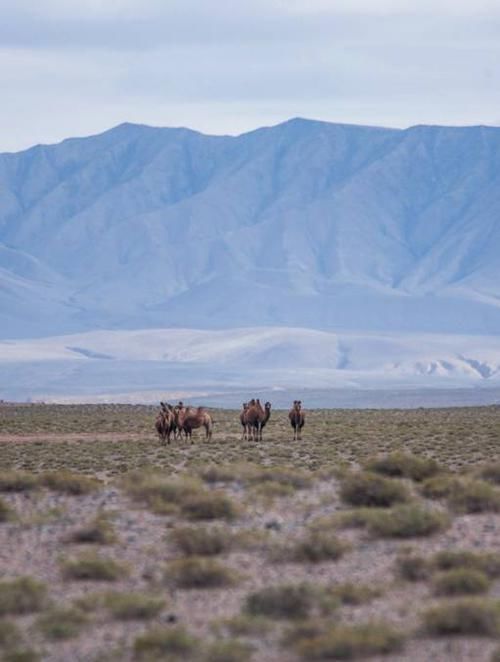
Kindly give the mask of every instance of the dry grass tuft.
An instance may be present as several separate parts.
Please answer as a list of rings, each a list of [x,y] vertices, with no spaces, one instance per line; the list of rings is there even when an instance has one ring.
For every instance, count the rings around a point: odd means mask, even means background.
[[[237,577],[235,573],[221,564],[211,559],[200,557],[190,557],[173,561],[168,564],[165,577],[168,583],[171,583],[178,588],[193,589],[207,589],[233,586],[237,581]]]
[[[0,617],[8,614],[17,615],[27,614],[39,611],[45,607],[47,603],[47,588],[45,584],[30,577],[21,577],[11,580],[5,580],[0,582]]]
[[[425,581],[431,576],[431,563],[425,558],[412,552],[404,552],[399,554],[396,560],[396,575],[403,580],[411,582]]]
[[[14,518],[14,510],[2,499],[0,499],[0,523],[8,522]]]
[[[5,470],[0,472],[0,492],[12,493],[30,491],[38,487],[38,481],[35,475],[27,472],[12,470]]]
[[[341,497],[344,501],[353,506],[374,507],[387,507],[397,503],[405,502],[409,500],[409,493],[406,487],[401,483],[370,473],[357,472],[345,477],[341,484]]]
[[[63,640],[70,639],[79,635],[84,626],[88,624],[88,618],[85,613],[75,608],[60,608],[47,611],[38,618],[36,622],[37,627],[47,639],[54,640]]]
[[[478,570],[484,573],[491,578],[496,578],[500,577],[500,553],[496,552],[476,552],[456,550],[446,550],[437,553],[432,559],[432,563],[434,567],[440,570],[463,569]]]
[[[228,521],[234,520],[239,516],[240,512],[237,506],[229,497],[222,493],[216,493],[204,492],[206,493],[194,494],[186,498],[181,507],[182,514],[190,520],[196,520],[200,521],[205,520],[224,519]]]
[[[93,478],[66,471],[54,471],[40,474],[39,479],[39,484],[51,490],[72,496],[85,495],[97,490],[101,486],[100,482]]]
[[[433,580],[433,589],[435,594],[441,596],[475,595],[484,593],[489,590],[491,581],[486,574],[478,570],[472,569],[458,568],[439,573]]]
[[[126,475],[122,480],[122,485],[127,493],[136,501],[145,505],[153,511],[159,514],[168,514],[175,513],[186,500],[200,493],[203,489],[200,482],[192,478],[170,477],[160,472],[142,471],[135,471]]]
[[[439,475],[425,480],[420,487],[420,492],[425,498],[434,499],[444,499],[449,497],[453,493],[461,488],[462,482],[458,477],[451,475]]]
[[[489,636],[494,637],[498,635],[500,623],[500,603],[496,601],[486,601],[482,598],[465,598],[455,602],[445,603],[429,609],[422,614],[423,628],[427,634],[435,636],[448,636],[452,635],[465,636]]]
[[[227,639],[225,640],[215,642],[209,646],[203,658],[203,662],[247,662],[252,658],[253,647],[246,642],[242,642],[236,639]]]
[[[290,562],[301,563],[303,562],[316,563],[327,561],[337,561],[350,547],[348,544],[340,540],[333,533],[313,530],[305,537],[293,545],[287,544],[283,546],[275,548],[271,554],[272,560],[276,562]]]
[[[442,467],[434,460],[421,457],[414,455],[397,452],[391,454],[370,459],[364,465],[365,469],[371,472],[382,474],[391,477],[407,478],[420,482],[438,474],[443,471]]]
[[[314,604],[315,593],[311,587],[305,584],[297,584],[293,585],[280,585],[268,587],[248,595],[245,602],[245,611],[252,616],[265,616],[270,618],[283,619],[302,619],[307,617]]]
[[[374,512],[368,520],[367,524],[369,532],[375,536],[399,538],[410,538],[431,535],[443,530],[448,527],[450,522],[448,516],[443,513],[429,510],[417,505],[410,504],[398,506],[386,511]]]
[[[75,559],[64,560],[62,563],[62,570],[63,578],[67,580],[90,581],[107,581],[105,582],[117,581],[128,575],[128,570],[125,566],[110,558],[105,558],[92,553],[88,553]]]
[[[113,544],[118,540],[112,524],[106,516],[102,515],[98,515],[95,519],[90,522],[85,526],[72,532],[67,538],[67,542],[79,544]]]
[[[458,487],[452,491],[448,497],[448,504],[455,512],[471,514],[486,512],[498,512],[500,509],[500,492],[485,481],[475,480],[465,481]]]
[[[172,531],[169,536],[180,551],[186,555],[210,556],[224,553],[230,551],[234,542],[234,535],[229,531],[220,527],[212,528],[198,527],[189,527],[177,528]]]
[[[140,635],[136,639],[134,643],[134,659],[141,661],[152,662],[155,660],[182,660],[189,659],[197,653],[199,648],[199,641],[191,635],[182,627],[174,627],[170,628],[156,628]]]
[[[165,600],[160,598],[143,593],[109,593],[104,596],[103,603],[105,607],[112,615],[115,619],[122,620],[146,620],[155,617],[165,607]]]

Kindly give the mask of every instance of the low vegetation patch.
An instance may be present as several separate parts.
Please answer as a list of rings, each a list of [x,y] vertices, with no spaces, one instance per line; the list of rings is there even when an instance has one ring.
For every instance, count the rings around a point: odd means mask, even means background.
[[[160,598],[143,593],[109,593],[104,598],[104,606],[109,610],[113,617],[119,620],[146,620],[154,617],[165,607],[165,600]]]
[[[364,465],[368,471],[392,477],[406,478],[420,482],[434,476],[442,471],[440,465],[434,460],[404,453],[397,452],[391,454],[370,459]]]
[[[376,507],[387,507],[397,503],[409,501],[409,494],[407,488],[402,483],[370,473],[359,472],[349,475],[342,481],[340,493],[343,500],[353,506]]]
[[[476,552],[456,550],[446,550],[437,553],[432,559],[433,566],[439,570],[466,569],[481,571],[491,578],[496,578],[500,577],[500,553],[496,552]]]
[[[171,628],[156,628],[137,637],[134,643],[134,656],[136,660],[151,662],[154,660],[180,660],[189,659],[196,654],[199,649],[199,641],[191,635],[182,627],[173,627]]]
[[[215,493],[205,492],[190,496],[182,503],[181,510],[183,515],[191,520],[207,520],[224,519],[230,521],[235,519],[239,515],[239,511],[235,503],[229,497],[222,493]]]
[[[423,627],[426,634],[437,636],[448,636],[452,635],[467,636],[497,636],[499,632],[500,620],[500,605],[498,601],[487,601],[477,598],[465,598],[454,602],[450,602],[430,608],[422,614]]]
[[[422,496],[429,499],[443,499],[447,498],[456,491],[461,489],[462,481],[455,476],[443,474],[433,477],[426,480],[421,484],[420,489]]]
[[[41,654],[39,654],[36,650],[25,648],[14,648],[16,649],[7,650],[2,657],[2,662],[39,662],[42,658]]]
[[[12,493],[29,491],[34,489],[39,485],[35,475],[27,472],[11,470],[0,471],[0,492]]]
[[[76,496],[88,494],[99,489],[101,483],[95,479],[82,475],[66,471],[56,471],[52,472],[46,472],[39,475],[39,483],[43,486],[51,490],[72,496]]]
[[[293,545],[288,544],[284,546],[274,549],[272,553],[272,559],[277,562],[304,562],[317,563],[325,561],[334,561],[339,559],[349,548],[348,544],[340,540],[333,533],[313,530],[305,537]]]
[[[314,604],[315,593],[309,585],[301,584],[295,584],[293,585],[280,585],[268,587],[248,595],[245,602],[245,611],[252,616],[264,616],[279,619],[302,619],[307,617]]]
[[[60,608],[47,611],[38,618],[36,624],[38,628],[48,640],[66,640],[78,636],[84,626],[88,624],[88,618],[85,613],[75,608]]]
[[[159,514],[168,514],[176,512],[181,505],[188,499],[196,495],[203,489],[201,484],[198,480],[187,477],[170,477],[160,472],[134,471],[124,477],[122,484],[127,493],[136,501],[145,505],[153,511]]]
[[[167,566],[166,573],[166,580],[179,588],[194,589],[194,588],[203,589],[217,588],[230,586],[236,584],[237,578],[234,572],[223,565],[211,559],[200,557],[191,557],[173,561]]]
[[[488,464],[483,467],[481,467],[477,474],[484,480],[495,484],[500,486],[500,462],[495,462],[497,463]]]
[[[8,522],[8,521],[12,520],[14,516],[14,512],[12,508],[2,499],[0,499],[0,523]]]
[[[471,514],[491,511],[496,513],[500,508],[500,492],[494,487],[485,481],[475,480],[465,481],[460,486],[453,490],[448,497],[448,503],[452,509],[459,513],[464,513]]]
[[[382,623],[368,623],[368,624],[337,626],[318,636],[300,639],[296,643],[294,647],[299,656],[305,660],[349,660],[378,655],[382,655],[400,652],[403,647],[405,638],[402,633],[389,626]]]
[[[382,590],[378,587],[365,584],[358,584],[347,582],[328,587],[326,590],[328,594],[338,598],[341,604],[348,605],[360,605],[368,603],[382,595]]]
[[[226,632],[233,636],[240,636],[259,637],[268,632],[271,628],[271,623],[268,618],[261,616],[257,616],[249,614],[241,614],[234,617],[217,621],[213,623],[213,627],[216,632]]]
[[[117,538],[112,524],[108,518],[102,515],[100,515],[83,527],[72,532],[68,537],[67,541],[71,543],[82,544],[111,544],[116,542]]]
[[[112,559],[99,556],[95,554],[86,554],[74,559],[70,559],[62,561],[62,571],[64,579],[68,580],[91,581],[116,581],[128,575],[128,570],[124,565],[117,562]]]
[[[208,556],[221,554],[230,550],[234,542],[234,538],[231,532],[220,527],[208,528],[199,526],[195,527],[188,527],[176,528],[170,533],[170,537],[178,549],[186,555],[191,555]]]
[[[11,648],[19,642],[21,638],[21,634],[17,625],[13,622],[5,620],[0,620],[0,648],[2,649]]]
[[[426,509],[416,505],[405,505],[397,506],[384,512],[374,512],[372,516],[367,523],[368,529],[371,534],[375,536],[402,538],[408,538],[431,535],[445,529],[449,526],[449,518],[443,513]]]
[[[248,662],[252,656],[253,648],[250,644],[234,639],[228,639],[215,642],[209,646],[203,658],[204,662]]]
[[[433,587],[435,595],[444,596],[471,595],[484,593],[488,591],[490,587],[490,580],[485,573],[474,569],[457,568],[440,573],[433,579]]]
[[[425,581],[431,576],[431,563],[425,558],[413,552],[407,552],[405,553],[401,553],[396,559],[396,575],[401,579],[411,582]]]
[[[11,580],[5,580],[0,582],[0,617],[8,614],[15,615],[20,615],[27,614],[39,611],[45,607],[47,603],[47,588],[45,584],[30,577],[21,577]]]

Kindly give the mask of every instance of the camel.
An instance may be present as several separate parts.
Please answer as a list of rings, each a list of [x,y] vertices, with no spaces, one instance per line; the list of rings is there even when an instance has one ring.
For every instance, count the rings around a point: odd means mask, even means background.
[[[210,415],[203,407],[193,408],[195,407],[185,407],[182,402],[177,407],[177,417],[176,422],[180,431],[184,431],[186,438],[189,438],[193,444],[192,435],[193,429],[204,427],[205,429],[207,441],[212,439],[213,421]]]
[[[293,440],[301,440],[301,431],[305,423],[305,414],[301,408],[302,406],[301,401],[297,400],[293,402],[293,405],[288,415],[291,425],[294,430],[294,435]]]
[[[243,430],[241,440],[248,440],[250,432],[249,427],[246,420],[246,415],[249,407],[249,403],[243,403],[242,408],[240,415],[240,420]]]
[[[170,438],[172,430],[173,418],[173,413],[169,410],[169,405],[165,405],[165,403],[161,402],[161,409],[156,418],[155,427],[159,436],[160,441],[170,443]]]
[[[271,408],[271,402],[266,402],[263,409],[259,399],[254,400],[252,399],[249,404],[246,414],[246,420],[249,432],[251,434],[251,438],[256,441],[262,440],[262,431],[270,418]]]

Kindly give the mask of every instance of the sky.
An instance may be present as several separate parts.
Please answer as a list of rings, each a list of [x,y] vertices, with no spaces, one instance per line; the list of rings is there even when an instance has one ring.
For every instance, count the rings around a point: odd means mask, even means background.
[[[337,122],[402,127],[418,124],[470,125],[477,124],[500,125],[500,0],[248,0],[0,0],[0,151],[16,151],[36,144],[57,142],[67,137],[98,133],[124,121],[163,126],[186,126],[208,133],[235,134],[298,116]]]

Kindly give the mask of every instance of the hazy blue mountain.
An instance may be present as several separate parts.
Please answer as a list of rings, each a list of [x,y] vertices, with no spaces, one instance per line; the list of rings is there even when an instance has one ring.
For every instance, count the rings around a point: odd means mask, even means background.
[[[12,154],[0,154],[0,335],[5,339],[90,330],[165,327],[217,328],[271,325],[367,331],[451,332],[495,334],[500,332],[500,128],[479,127],[455,128],[420,126],[399,130],[343,125],[297,119],[237,136],[208,136],[186,129],[156,128],[125,124],[96,136],[77,138]]]

